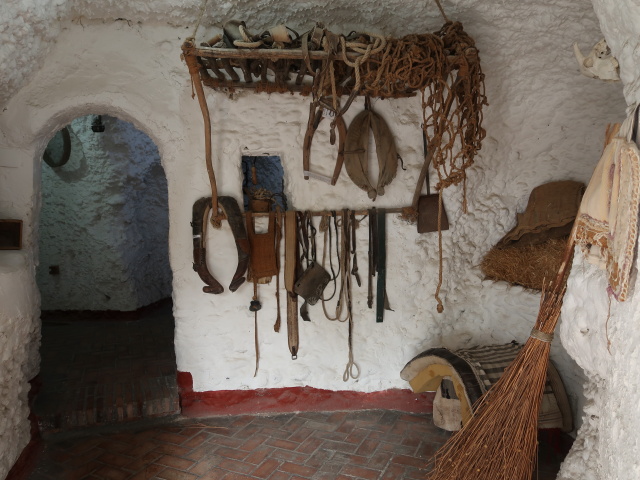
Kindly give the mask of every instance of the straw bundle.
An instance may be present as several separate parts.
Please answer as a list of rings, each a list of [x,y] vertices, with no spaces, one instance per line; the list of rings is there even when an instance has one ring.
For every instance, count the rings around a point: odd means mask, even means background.
[[[563,258],[567,237],[561,238],[551,238],[542,243],[529,245],[514,245],[503,247],[493,247],[485,256],[480,265],[482,271],[488,279],[496,281],[505,281],[515,285],[520,285],[526,288],[536,290],[542,290],[545,279],[552,278],[559,268]]]
[[[539,313],[532,333],[520,352],[497,383],[476,403],[474,417],[441,448],[434,458],[432,471],[426,476],[430,480],[530,480],[537,458],[537,433],[538,415],[546,378],[551,339],[559,317],[566,285],[566,279],[573,254],[573,242],[568,242],[564,258],[554,282],[548,290],[543,290]]]

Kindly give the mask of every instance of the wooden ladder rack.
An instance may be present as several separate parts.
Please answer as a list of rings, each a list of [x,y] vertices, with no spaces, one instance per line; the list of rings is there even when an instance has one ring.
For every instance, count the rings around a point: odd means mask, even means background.
[[[335,61],[336,79],[337,95],[350,95],[355,82],[354,70],[344,62],[342,54],[333,55],[323,50],[309,50],[306,54],[313,71],[309,72],[304,50],[298,49],[256,48],[216,48],[203,46],[197,47],[190,39],[183,44],[183,55],[196,56],[201,67],[200,75],[203,84],[211,88],[219,90],[252,89],[257,92],[310,94],[315,73],[321,66],[322,62],[329,59]],[[389,95],[380,94],[378,98],[391,98],[410,97],[415,95],[415,91],[409,90]],[[352,62],[362,55],[347,51],[347,59]],[[368,61],[375,63],[381,60],[373,55]],[[362,68],[367,68],[365,62]]]

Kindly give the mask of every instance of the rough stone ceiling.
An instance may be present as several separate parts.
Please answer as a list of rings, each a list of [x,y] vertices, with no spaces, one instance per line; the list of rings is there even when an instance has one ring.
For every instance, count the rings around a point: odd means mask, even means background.
[[[89,29],[93,22],[107,22],[126,21],[145,25],[159,24],[183,27],[191,32],[198,19],[202,5],[202,0],[38,0],[4,0],[0,5],[0,61],[3,66],[0,76],[0,107],[30,78],[55,43],[57,35],[71,22]],[[339,32],[368,29],[393,36],[437,30],[442,25],[442,19],[434,0],[389,0],[382,2],[375,0],[327,0],[322,2],[306,0],[250,0],[222,1],[208,0],[198,36],[217,32],[225,21],[233,18],[244,19],[254,32],[282,22],[301,32],[307,30],[318,20]],[[574,0],[524,0],[516,2],[501,0],[441,0],[449,19],[462,21],[472,35],[479,26],[501,28],[507,22],[522,22],[525,27],[533,11],[539,16],[541,11],[559,20],[557,25],[562,26],[563,12],[574,12],[576,8],[592,10],[591,4],[586,2],[577,5]],[[528,26],[535,32],[535,23]],[[566,39],[569,45],[575,39]]]

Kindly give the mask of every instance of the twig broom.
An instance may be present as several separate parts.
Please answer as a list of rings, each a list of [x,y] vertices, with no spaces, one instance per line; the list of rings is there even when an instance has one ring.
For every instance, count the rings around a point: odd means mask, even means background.
[[[433,468],[426,478],[431,480],[530,480],[537,460],[537,430],[539,409],[545,386],[551,341],[560,313],[574,250],[573,236],[570,236],[556,279],[542,294],[539,313],[530,336],[517,356],[498,381],[474,406],[474,415],[461,430],[449,439],[437,453],[433,461]]]

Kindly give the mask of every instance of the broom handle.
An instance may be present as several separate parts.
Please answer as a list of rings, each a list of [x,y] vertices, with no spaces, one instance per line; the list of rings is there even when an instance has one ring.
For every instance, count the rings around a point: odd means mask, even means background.
[[[563,259],[555,280],[554,285],[560,285],[566,282],[568,278],[572,263],[574,253],[575,249],[575,243],[573,240],[572,236],[570,236],[566,247]]]
[[[553,284],[553,289],[557,291],[555,286],[561,286],[562,289],[568,278],[571,267],[575,249],[577,229],[577,219],[578,215],[576,215],[565,249],[564,255],[555,280]]]
[[[567,243],[562,261],[555,279],[549,290],[543,290],[540,308],[531,336],[547,342],[551,342],[556,325],[560,315],[568,277],[571,269],[572,262],[575,246],[573,235],[571,235]],[[543,337],[548,336],[548,340],[539,336]]]

